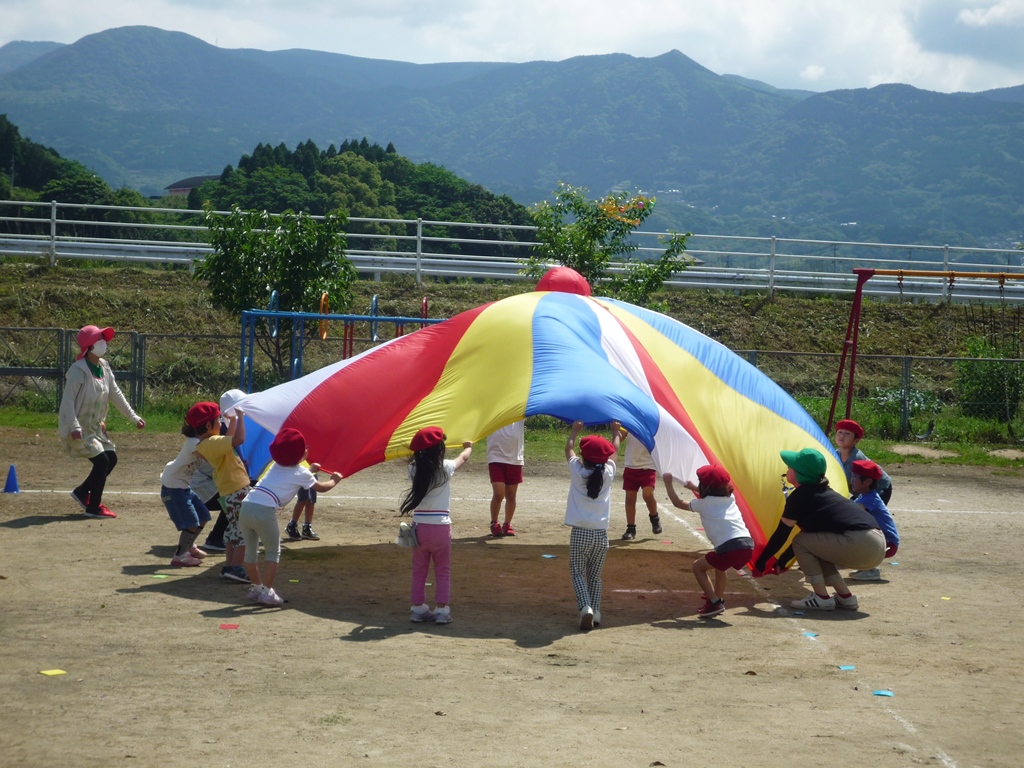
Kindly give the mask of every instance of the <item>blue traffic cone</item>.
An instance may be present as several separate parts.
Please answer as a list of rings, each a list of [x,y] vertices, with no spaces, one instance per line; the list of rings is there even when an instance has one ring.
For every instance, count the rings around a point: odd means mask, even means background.
[[[12,463],[10,466],[3,492],[6,493],[13,493],[15,494],[20,493],[15,467]]]

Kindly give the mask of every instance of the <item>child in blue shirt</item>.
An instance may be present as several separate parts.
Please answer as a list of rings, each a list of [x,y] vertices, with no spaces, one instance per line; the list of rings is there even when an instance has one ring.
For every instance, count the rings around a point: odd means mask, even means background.
[[[885,558],[891,558],[896,554],[900,541],[893,517],[878,492],[877,487],[883,475],[883,470],[875,463],[867,459],[853,461],[851,465],[851,489],[856,496],[855,501],[874,517],[884,535],[886,543]],[[876,568],[854,571],[849,575],[853,580],[864,581],[876,581],[880,579],[880,569]]]
[[[854,461],[868,460],[868,457],[856,446],[865,434],[864,428],[855,421],[848,419],[844,419],[836,423],[834,440],[851,491],[856,495],[852,488],[852,465]],[[877,490],[881,499],[885,504],[889,503],[892,493],[892,480],[883,470],[880,479],[877,484]]]

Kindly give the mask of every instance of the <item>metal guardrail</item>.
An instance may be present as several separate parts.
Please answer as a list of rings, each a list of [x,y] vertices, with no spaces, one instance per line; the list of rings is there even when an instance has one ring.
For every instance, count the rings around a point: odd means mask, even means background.
[[[877,277],[864,288],[867,295],[930,301],[1002,301],[1024,304],[1024,287],[1013,278],[1024,276],[1024,252],[1015,248],[1002,249],[698,234],[689,236],[687,254],[698,260],[667,283],[675,287],[718,290],[831,294],[853,293],[857,283],[853,268],[986,273],[992,277],[966,280],[909,275]],[[0,200],[0,256],[46,260],[52,266],[59,260],[100,260],[123,263],[196,264],[212,252],[200,212],[166,208],[146,208]],[[378,278],[385,273],[412,274],[416,277],[527,280],[522,267],[536,245],[534,227],[485,223],[352,217],[349,222],[347,255],[360,273]],[[657,258],[662,252],[659,242],[670,232],[636,232],[637,258]],[[366,225],[386,225],[394,229],[405,228],[406,234],[358,232]],[[146,216],[163,216],[167,222],[118,221]],[[451,236],[477,230],[489,233],[489,237]],[[425,230],[445,229],[450,236],[423,234]],[[625,264],[612,264],[612,273],[624,271]],[[86,216],[108,217],[96,221]]]

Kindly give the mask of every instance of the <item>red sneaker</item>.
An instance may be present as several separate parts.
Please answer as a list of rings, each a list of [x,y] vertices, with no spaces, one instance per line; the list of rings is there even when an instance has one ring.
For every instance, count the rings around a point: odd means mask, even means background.
[[[515,536],[516,532],[509,523],[502,524],[501,531],[503,536]]]
[[[101,503],[99,506],[99,516],[105,518],[115,518],[117,517],[116,513],[115,513],[103,504]]]
[[[493,537],[500,537],[504,535],[502,527],[499,523],[495,521],[490,524],[490,535]]]

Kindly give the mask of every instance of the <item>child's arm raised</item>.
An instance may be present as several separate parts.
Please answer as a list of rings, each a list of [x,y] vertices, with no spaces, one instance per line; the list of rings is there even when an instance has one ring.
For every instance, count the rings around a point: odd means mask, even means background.
[[[673,505],[679,508],[689,511],[690,507],[689,503],[681,499],[677,494],[674,488],[673,481],[673,475],[669,472],[667,472],[662,475],[666,490],[668,496]]]
[[[458,469],[468,461],[472,452],[473,443],[470,441],[465,441],[463,444],[463,450],[454,461],[455,465],[455,469]]]
[[[245,431],[244,414],[240,411],[236,411],[237,417],[235,423],[236,425],[234,435],[232,439],[232,447],[237,447],[243,444],[245,439]]]
[[[624,430],[623,429],[620,422],[612,420],[611,425],[613,433],[612,444],[616,451],[618,452]]]
[[[583,422],[578,420],[573,422],[572,426],[565,445],[565,457],[568,462],[576,455],[574,451],[575,441],[583,427]]]

